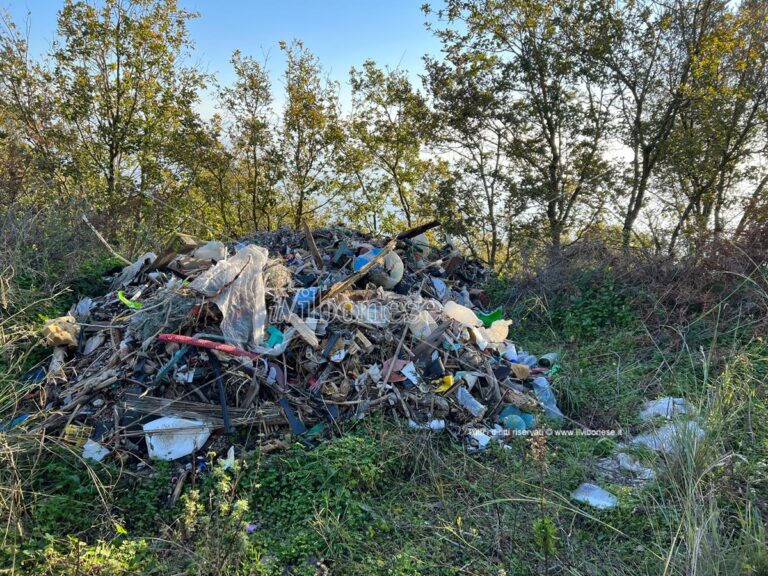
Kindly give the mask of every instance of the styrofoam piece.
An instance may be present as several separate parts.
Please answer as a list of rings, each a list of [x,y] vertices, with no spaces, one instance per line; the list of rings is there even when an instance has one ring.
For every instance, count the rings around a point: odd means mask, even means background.
[[[450,301],[445,304],[443,311],[446,316],[468,327],[479,327],[483,325],[481,320],[477,318],[475,314],[472,310],[453,301]]]
[[[83,450],[82,454],[83,458],[92,460],[99,462],[109,455],[110,451],[102,445],[88,438],[83,446]]]

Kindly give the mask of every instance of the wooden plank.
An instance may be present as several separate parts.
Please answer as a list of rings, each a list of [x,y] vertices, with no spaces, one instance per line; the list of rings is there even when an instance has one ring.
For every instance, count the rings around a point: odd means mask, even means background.
[[[192,251],[200,245],[200,241],[194,237],[183,233],[176,233],[169,242],[161,253],[155,260],[145,271],[148,272],[165,267],[179,255],[188,253]]]
[[[316,266],[321,271],[324,267],[322,256],[318,249],[311,231],[305,220],[303,222],[303,227],[308,246],[311,253]]]

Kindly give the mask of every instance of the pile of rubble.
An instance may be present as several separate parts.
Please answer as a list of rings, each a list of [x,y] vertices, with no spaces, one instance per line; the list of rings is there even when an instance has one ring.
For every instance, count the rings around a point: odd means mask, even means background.
[[[110,292],[98,299],[83,298],[67,316],[47,322],[44,333],[54,350],[52,361],[27,377],[39,381],[38,392],[27,396],[28,429],[78,442],[85,456],[99,461],[105,457],[178,459],[237,446],[242,449],[279,447],[287,434],[301,439],[332,428],[343,418],[364,418],[374,411],[387,410],[407,419],[411,429],[445,430],[474,451],[533,427],[539,415],[561,419],[548,379],[558,360],[553,353],[539,357],[522,352],[508,339],[510,323],[499,309],[490,311],[490,300],[481,287],[488,279],[489,271],[450,246],[434,247],[426,235],[438,225],[435,221],[387,239],[375,238],[340,227],[264,232],[238,243],[204,242],[179,234],[159,256],[148,252],[113,278]]]

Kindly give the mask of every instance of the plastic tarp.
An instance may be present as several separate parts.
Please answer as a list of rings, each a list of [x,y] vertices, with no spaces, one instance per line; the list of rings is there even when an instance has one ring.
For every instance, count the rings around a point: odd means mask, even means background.
[[[232,258],[219,262],[192,282],[190,287],[212,299],[222,312],[223,318],[221,325],[222,332],[227,343],[242,348],[253,348],[263,341],[267,316],[266,312],[263,270],[268,258],[268,251],[264,248],[253,245],[249,245],[240,249]]]

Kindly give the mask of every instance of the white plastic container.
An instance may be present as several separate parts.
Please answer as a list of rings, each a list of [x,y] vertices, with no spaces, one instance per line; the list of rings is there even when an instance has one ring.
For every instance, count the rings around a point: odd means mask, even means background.
[[[153,459],[174,460],[188,455],[202,447],[211,435],[211,429],[205,422],[186,419],[170,416],[166,416],[142,425],[146,435],[149,457]]]
[[[470,327],[479,327],[483,325],[482,321],[478,318],[472,310],[453,301],[449,301],[445,305],[443,310],[446,316],[461,323],[465,326]]]

